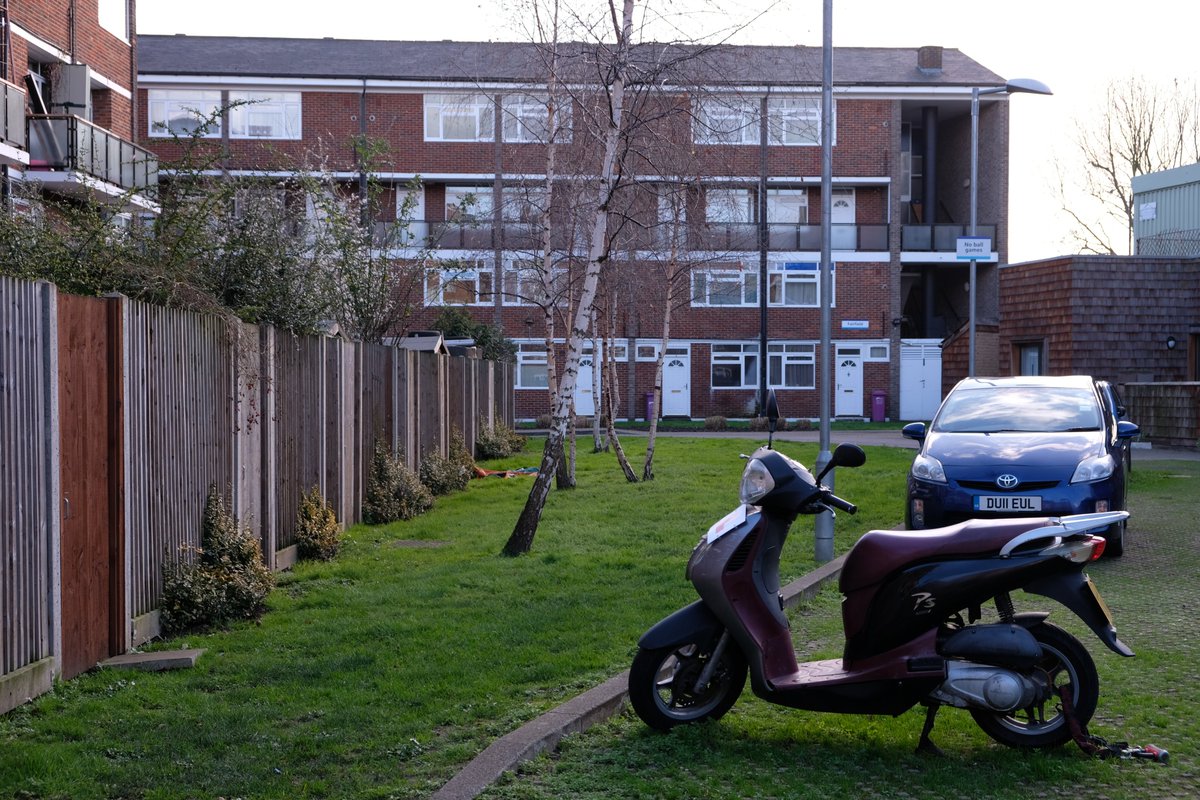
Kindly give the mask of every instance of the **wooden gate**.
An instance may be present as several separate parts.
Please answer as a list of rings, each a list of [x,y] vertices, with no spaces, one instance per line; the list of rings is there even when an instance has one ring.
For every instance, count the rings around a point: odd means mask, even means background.
[[[60,295],[58,301],[59,327],[59,396],[61,427],[61,493],[62,679],[70,679],[124,649],[124,616],[122,499],[120,400],[119,304],[103,299]]]

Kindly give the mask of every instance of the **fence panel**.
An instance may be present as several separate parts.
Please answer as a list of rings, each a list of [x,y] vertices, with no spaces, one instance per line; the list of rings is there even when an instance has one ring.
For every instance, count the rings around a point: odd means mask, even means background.
[[[326,372],[325,349],[322,337],[298,336],[274,330],[274,369],[271,389],[274,399],[274,412],[271,422],[275,429],[274,455],[276,476],[271,499],[275,506],[276,552],[283,551],[295,544],[295,520],[301,494],[316,485],[326,497]]]
[[[236,340],[228,325],[216,317],[129,301],[126,330],[126,508],[129,612],[136,618],[154,612],[161,596],[163,564],[188,556],[184,547],[200,545],[200,523],[209,486],[215,486],[229,500],[234,477],[234,394],[231,349]],[[135,621],[134,640],[154,632]]]
[[[31,283],[0,277],[0,554],[0,684],[0,713],[49,688],[53,670],[49,659],[59,650],[55,630],[60,521],[59,448],[57,432],[57,368],[56,290],[50,283]]]

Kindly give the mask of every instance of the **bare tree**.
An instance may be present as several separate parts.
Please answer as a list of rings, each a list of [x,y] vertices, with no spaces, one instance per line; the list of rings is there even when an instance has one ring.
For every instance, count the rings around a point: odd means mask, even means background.
[[[634,6],[634,0],[624,0],[619,14],[615,0],[608,0],[611,22],[616,38],[603,87],[608,101],[608,111],[603,138],[603,150],[595,197],[595,211],[591,231],[589,253],[582,286],[567,344],[567,355],[540,468],[524,508],[503,550],[507,556],[527,553],[531,548],[562,449],[570,412],[570,398],[574,393],[584,339],[589,335],[589,325],[601,270],[609,255],[608,225],[610,204],[619,179],[617,169],[619,149],[626,122],[624,116],[625,86],[628,80]]]
[[[1137,76],[1109,84],[1104,104],[1094,116],[1078,121],[1074,144],[1084,169],[1058,163],[1058,192],[1063,208],[1075,225],[1071,233],[1081,253],[1129,254],[1132,250],[1134,215],[1132,177],[1200,161],[1200,96],[1195,83],[1176,80],[1168,85],[1154,85]],[[1093,202],[1086,208],[1071,200],[1078,192]],[[1119,242],[1117,230],[1124,234],[1124,244]]]

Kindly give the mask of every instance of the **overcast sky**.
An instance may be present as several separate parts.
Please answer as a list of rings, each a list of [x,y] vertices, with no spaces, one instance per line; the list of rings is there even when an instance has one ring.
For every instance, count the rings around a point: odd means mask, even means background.
[[[1098,113],[1108,82],[1136,76],[1165,85],[1176,79],[1193,80],[1200,74],[1200,49],[1196,45],[1200,6],[1193,0],[1006,0],[1000,4],[961,0],[926,0],[906,4],[888,0],[833,0],[833,45],[912,47],[934,45],[957,49],[1005,78],[1033,77],[1051,86],[1054,97],[1026,95],[1011,99],[1010,261],[1017,262],[1073,252],[1066,219],[1053,192],[1057,161],[1073,168],[1075,121]],[[198,4],[177,0],[137,0],[139,33],[421,40],[522,40],[517,0],[319,0],[207,0]],[[672,28],[691,34],[716,32],[772,7],[732,39],[742,44],[822,44],[822,1],[811,0],[637,0],[658,20],[649,35],[665,40],[683,37]],[[607,7],[601,0],[571,0],[577,6]]]

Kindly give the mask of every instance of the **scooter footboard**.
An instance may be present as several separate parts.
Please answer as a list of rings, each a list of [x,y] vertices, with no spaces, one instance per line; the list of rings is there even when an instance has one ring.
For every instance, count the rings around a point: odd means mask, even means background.
[[[644,649],[655,649],[691,643],[714,646],[724,627],[703,601],[697,601],[673,613],[657,623],[640,638],[638,645]]]

